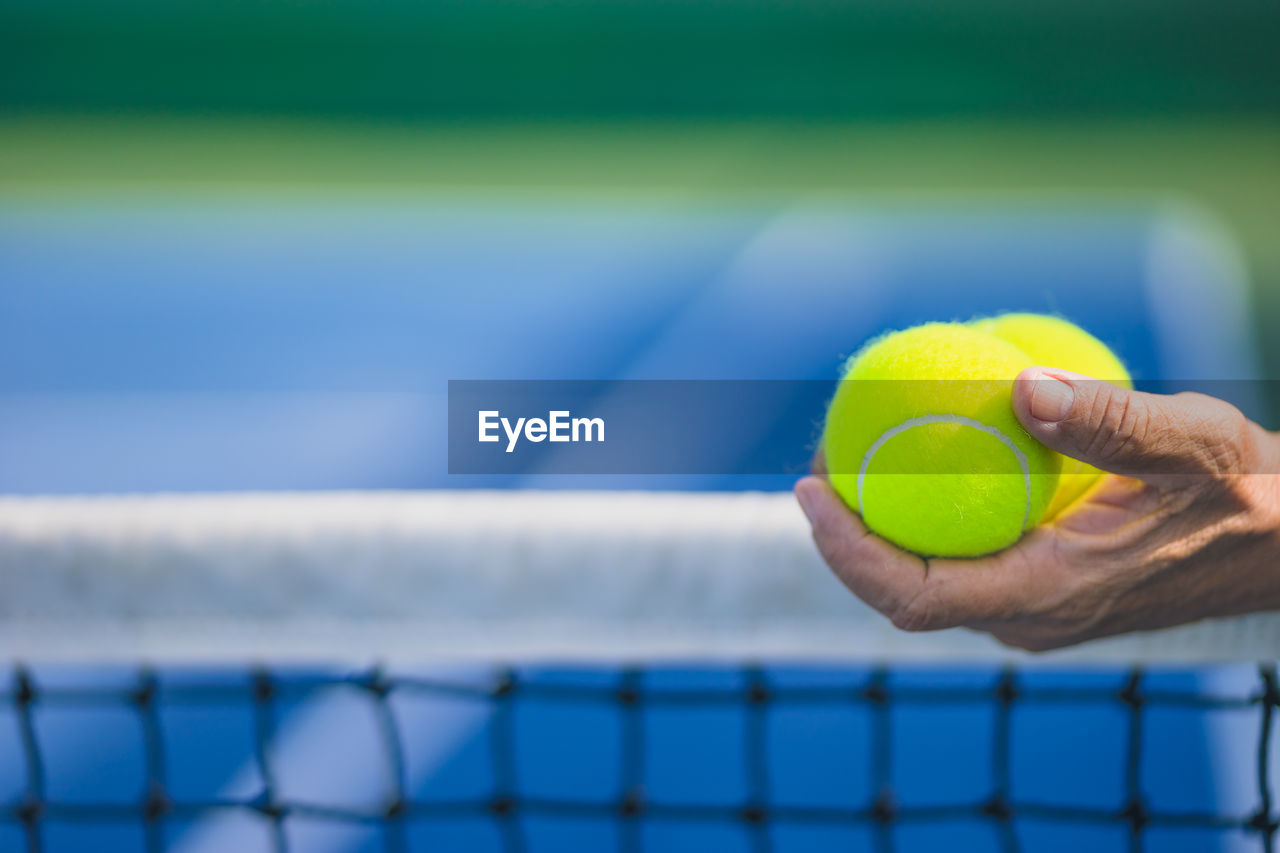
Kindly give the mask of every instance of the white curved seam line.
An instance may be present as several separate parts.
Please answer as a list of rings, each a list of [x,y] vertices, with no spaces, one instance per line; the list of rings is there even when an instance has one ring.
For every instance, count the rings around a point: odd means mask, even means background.
[[[856,481],[858,506],[863,507],[863,489],[866,472],[874,455],[888,440],[916,426],[941,423],[959,424],[977,429],[996,438],[1014,454],[1023,475],[1026,499],[1021,529],[1026,530],[1029,519],[1031,503],[1031,485],[1029,463],[1025,454],[1007,435],[997,428],[968,417],[951,414],[934,414],[909,419],[891,428],[880,435],[867,451],[862,460]]]

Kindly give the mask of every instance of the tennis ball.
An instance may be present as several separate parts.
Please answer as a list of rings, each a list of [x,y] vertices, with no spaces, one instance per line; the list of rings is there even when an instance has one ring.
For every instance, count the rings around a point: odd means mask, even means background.
[[[904,548],[924,555],[975,557],[1010,546],[1043,518],[1057,487],[1061,458],[1030,436],[1017,421],[1010,403],[1014,377],[1034,361],[1017,346],[962,323],[933,323],[876,338],[851,358],[829,408],[822,441],[831,485],[874,532]]]
[[[1129,388],[1133,387],[1130,375],[1116,355],[1102,342],[1081,328],[1059,317],[1026,313],[1012,313],[993,318],[974,320],[972,326],[1020,347],[1037,365],[1057,367]],[[1100,479],[1102,472],[1092,466],[1069,457],[1063,457],[1062,475],[1056,492],[1045,517],[1046,521],[1054,517],[1081,497]]]

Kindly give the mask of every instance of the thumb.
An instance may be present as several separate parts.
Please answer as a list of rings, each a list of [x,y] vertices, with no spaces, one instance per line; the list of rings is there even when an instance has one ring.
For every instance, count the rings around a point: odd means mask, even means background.
[[[1012,407],[1027,432],[1052,449],[1106,471],[1154,482],[1187,475],[1220,476],[1249,472],[1254,427],[1233,405],[1203,394],[1156,395],[1131,390],[1079,374],[1053,368],[1034,367],[1023,370],[1015,382]]]

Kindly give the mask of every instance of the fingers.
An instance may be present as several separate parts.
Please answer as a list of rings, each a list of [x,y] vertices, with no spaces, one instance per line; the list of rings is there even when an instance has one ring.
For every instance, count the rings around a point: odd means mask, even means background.
[[[796,484],[795,491],[798,502],[811,524],[813,537],[820,553],[834,573],[854,594],[881,612],[890,615],[902,600],[911,598],[919,588],[925,576],[923,561],[904,552],[870,533],[858,517],[851,512],[827,483],[815,477],[805,477]]]
[[[1026,570],[1038,559],[1049,560],[1051,551],[1043,546],[1044,531],[1035,532],[1016,547],[992,558],[973,560],[924,560],[898,548],[870,532],[827,483],[813,476],[798,481],[794,493],[810,522],[817,547],[832,571],[854,594],[890,619],[897,628],[910,631],[935,630],[976,623],[986,623],[1019,616],[1031,608],[1041,573]]]
[[[826,468],[825,451],[820,445],[813,455],[810,465],[810,474],[820,477],[826,478],[828,473]]]
[[[1158,512],[1167,500],[1162,490],[1137,479],[1117,476],[1108,476],[1082,500],[1076,503],[1067,511],[1054,518],[1051,523],[1056,529],[1096,537],[1106,537],[1109,545],[1114,546],[1120,539],[1120,534],[1137,535],[1145,528],[1149,529],[1150,525],[1134,526],[1146,519],[1151,519],[1153,524],[1158,523]]]
[[[1134,391],[1067,371],[1037,367],[1022,371],[1014,385],[1013,404],[1016,415],[1030,434],[1053,449],[1101,469],[1155,483],[1183,480],[1189,475],[1218,477],[1249,472],[1253,459],[1254,429],[1239,411],[1223,401],[1199,394],[1157,395]]]

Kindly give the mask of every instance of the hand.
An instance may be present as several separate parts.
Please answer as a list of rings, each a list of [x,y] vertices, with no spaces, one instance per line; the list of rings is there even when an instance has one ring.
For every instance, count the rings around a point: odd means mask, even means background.
[[[814,474],[799,481],[794,489],[824,559],[848,589],[907,631],[921,631],[963,626],[989,633],[1004,644],[1033,651],[1052,649],[1110,635],[1280,608],[1280,437],[1270,434],[1224,401],[1198,394],[1164,396],[1135,392],[1053,368],[1028,368],[1016,380],[1012,405],[1029,433],[1055,450],[1110,472],[1086,497],[1003,552],[973,560],[923,558],[901,550],[871,533],[826,482],[819,455]]]

